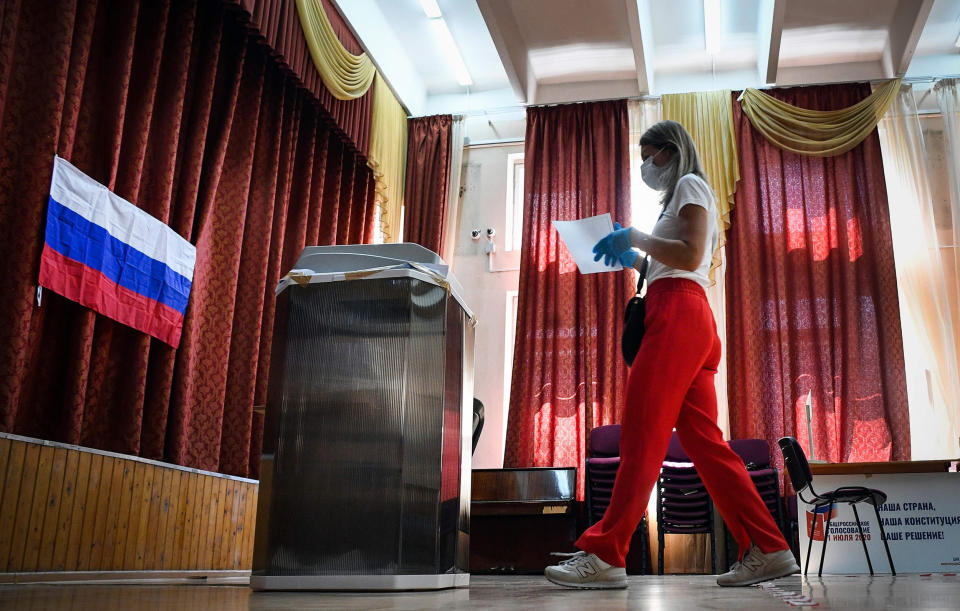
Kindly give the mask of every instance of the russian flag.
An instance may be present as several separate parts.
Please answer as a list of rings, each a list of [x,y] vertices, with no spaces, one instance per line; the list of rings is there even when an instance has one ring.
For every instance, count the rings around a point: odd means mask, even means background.
[[[56,155],[48,205],[45,243],[41,259],[39,281],[41,285],[115,320],[153,336],[176,348],[179,344],[184,316],[191,290],[197,249],[165,224],[113,193],[60,157]]]

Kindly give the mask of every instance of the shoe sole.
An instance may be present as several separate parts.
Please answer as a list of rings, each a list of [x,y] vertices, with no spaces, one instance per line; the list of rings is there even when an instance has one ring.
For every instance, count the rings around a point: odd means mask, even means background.
[[[625,589],[629,586],[626,581],[620,582],[591,582],[579,583],[566,582],[553,578],[549,576],[545,576],[547,580],[554,584],[569,588],[580,589]]]
[[[719,583],[717,584],[723,587],[744,587],[792,575],[800,572],[800,568],[795,564],[791,567],[785,567],[782,569],[773,573],[758,578],[743,582],[724,584]]]

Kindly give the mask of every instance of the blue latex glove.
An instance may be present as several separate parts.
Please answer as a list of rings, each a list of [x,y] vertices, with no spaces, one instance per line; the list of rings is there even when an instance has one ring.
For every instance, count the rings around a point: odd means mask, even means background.
[[[603,256],[605,265],[609,266],[613,266],[618,262],[620,255],[632,250],[629,237],[630,231],[630,227],[622,228],[618,222],[614,224],[614,231],[610,233],[599,241],[592,249],[595,254],[594,261],[599,261]]]
[[[639,257],[639,252],[631,248],[626,251],[620,254],[618,258],[619,261],[622,266],[629,269],[632,268]]]

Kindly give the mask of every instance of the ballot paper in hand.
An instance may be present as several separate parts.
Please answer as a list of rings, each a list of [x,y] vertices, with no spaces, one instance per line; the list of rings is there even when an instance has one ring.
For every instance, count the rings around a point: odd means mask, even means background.
[[[580,273],[587,274],[620,270],[624,268],[618,262],[611,266],[605,265],[602,256],[599,261],[594,261],[593,246],[601,239],[614,230],[610,214],[605,212],[604,214],[573,221],[552,221],[560,236],[577,265]]]

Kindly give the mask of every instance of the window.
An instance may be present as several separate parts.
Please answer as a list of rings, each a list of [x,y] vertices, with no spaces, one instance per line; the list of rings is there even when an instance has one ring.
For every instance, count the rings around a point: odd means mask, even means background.
[[[503,443],[505,448],[505,441],[510,399],[512,373],[518,309],[518,290],[507,290],[505,302],[505,330],[504,337],[505,341],[504,352],[504,384],[502,428]]]
[[[520,252],[522,243],[524,192],[524,153],[514,153],[507,155],[506,221],[505,240],[505,250]]]

